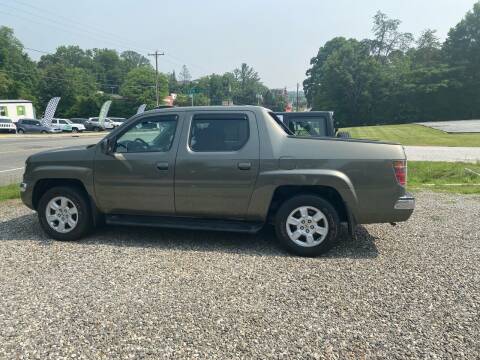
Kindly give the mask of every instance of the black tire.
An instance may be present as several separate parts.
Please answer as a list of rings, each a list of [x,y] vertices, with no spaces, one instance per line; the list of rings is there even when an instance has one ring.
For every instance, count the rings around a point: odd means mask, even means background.
[[[314,195],[298,195],[284,202],[280,207],[275,218],[275,229],[277,237],[283,247],[288,251],[297,255],[309,257],[317,256],[326,252],[332,248],[336,243],[338,239],[340,231],[340,222],[338,214],[336,210],[329,202],[322,198]],[[319,210],[324,214],[328,224],[328,232],[324,239],[317,245],[310,247],[305,247],[294,242],[289,236],[287,230],[287,220],[290,214],[296,209],[303,206],[308,206],[313,207]]]
[[[47,134],[47,131],[43,130],[42,129],[41,134]]]
[[[75,187],[69,187],[55,187],[48,190],[41,198],[37,208],[40,224],[47,235],[54,239],[64,241],[70,241],[77,240],[85,236],[92,230],[93,226],[92,216],[89,204],[83,192],[79,189]],[[46,209],[49,202],[54,198],[59,196],[65,197],[70,200],[76,206],[78,213],[77,224],[70,232],[64,233],[58,232],[50,226],[46,218]]]
[[[340,131],[337,133],[337,137],[342,138],[351,138],[351,134],[349,132],[341,131]]]
[[[23,134],[26,132],[22,129],[18,129],[17,132],[19,134]]]
[[[100,128],[99,127],[95,127],[94,126],[93,131],[98,132],[100,131]]]
[[[72,133],[77,133],[78,131],[78,129],[76,128],[72,128]]]

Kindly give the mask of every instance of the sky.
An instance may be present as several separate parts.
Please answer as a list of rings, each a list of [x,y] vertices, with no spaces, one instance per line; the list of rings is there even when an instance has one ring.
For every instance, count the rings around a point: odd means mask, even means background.
[[[440,39],[444,40],[450,28],[456,25],[473,6],[474,0],[279,0],[185,0],[181,1],[143,0],[0,0],[0,24],[13,28],[17,37],[26,47],[44,52],[54,52],[59,45],[78,45],[83,48],[114,48],[120,51],[130,49],[146,55],[157,50],[164,51],[166,55],[159,58],[159,69],[163,72],[179,71],[184,63],[194,78],[207,74],[228,72],[245,62],[257,71],[265,85],[274,88],[287,88],[292,91],[298,82],[302,83],[311,58],[315,56],[322,45],[333,37],[340,36],[362,39],[371,36],[372,18],[378,10],[402,21],[400,30],[418,36],[422,30],[427,28],[436,29]],[[41,56],[42,52],[27,50],[35,61]]]

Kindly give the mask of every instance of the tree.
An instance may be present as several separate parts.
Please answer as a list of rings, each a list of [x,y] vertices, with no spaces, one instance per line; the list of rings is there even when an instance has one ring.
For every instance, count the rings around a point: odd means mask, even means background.
[[[384,62],[393,51],[407,51],[414,39],[412,33],[403,33],[398,31],[401,21],[397,19],[391,19],[384,13],[378,11],[374,17],[373,34],[374,32],[375,37],[371,42],[371,50],[373,55],[378,59],[383,59]]]
[[[20,98],[32,99],[36,104],[35,90],[38,80],[38,72],[35,64],[23,50],[23,46],[19,40],[14,36],[13,30],[7,27],[0,26],[0,75],[1,73],[0,82],[0,97],[15,99]]]
[[[168,79],[169,93],[175,93],[179,92],[180,89],[179,86],[176,76],[175,70],[173,70],[171,74],[168,75]]]
[[[267,89],[263,95],[263,106],[272,110],[273,111],[281,112],[286,110],[285,109],[287,104],[287,101],[284,95],[284,90],[282,89]]]
[[[149,107],[152,108],[156,107],[155,82],[155,71],[153,68],[144,66],[132,69],[127,75],[120,89],[120,94],[134,106],[144,103]],[[162,74],[159,74],[159,89],[160,99],[165,98],[168,94],[168,81],[166,76]]]
[[[144,56],[134,51],[129,50],[121,53],[120,57],[127,72],[135,68],[145,66],[151,66],[150,61]]]
[[[191,75],[186,65],[184,65],[183,64],[182,69],[179,75],[180,82],[184,85],[188,84],[191,80]]]
[[[240,68],[236,68],[233,72],[234,79],[233,86],[233,100],[235,104],[244,105],[253,105],[257,104],[258,100],[258,96],[262,94],[267,88],[261,83],[257,72],[253,68],[248,66],[246,63],[242,63]]]

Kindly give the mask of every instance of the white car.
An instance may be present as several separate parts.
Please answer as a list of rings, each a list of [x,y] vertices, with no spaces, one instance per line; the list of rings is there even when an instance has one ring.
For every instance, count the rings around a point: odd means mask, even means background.
[[[16,127],[15,125],[10,118],[4,117],[0,117],[0,132],[16,133]]]
[[[94,131],[100,131],[106,129],[114,129],[115,127],[111,121],[110,122],[109,118],[106,118],[104,123],[104,127],[101,126],[99,122],[99,118],[97,117],[92,117],[88,119],[88,127]]]
[[[71,132],[75,133],[78,132],[82,132],[85,130],[85,126],[83,124],[79,124],[71,122],[69,119],[65,119],[53,118],[51,124],[52,128],[58,129],[62,131]]]
[[[109,117],[108,120],[116,127],[123,125],[123,123],[127,120],[126,118],[116,117]]]

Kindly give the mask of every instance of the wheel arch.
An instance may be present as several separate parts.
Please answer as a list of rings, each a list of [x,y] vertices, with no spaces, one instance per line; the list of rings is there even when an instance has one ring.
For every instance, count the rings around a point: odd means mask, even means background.
[[[268,220],[271,222],[282,203],[296,196],[303,195],[311,195],[321,197],[330,203],[337,210],[340,220],[343,221],[349,222],[351,214],[345,201],[339,192],[334,187],[323,185],[281,185],[276,188],[273,194],[268,211]]]

